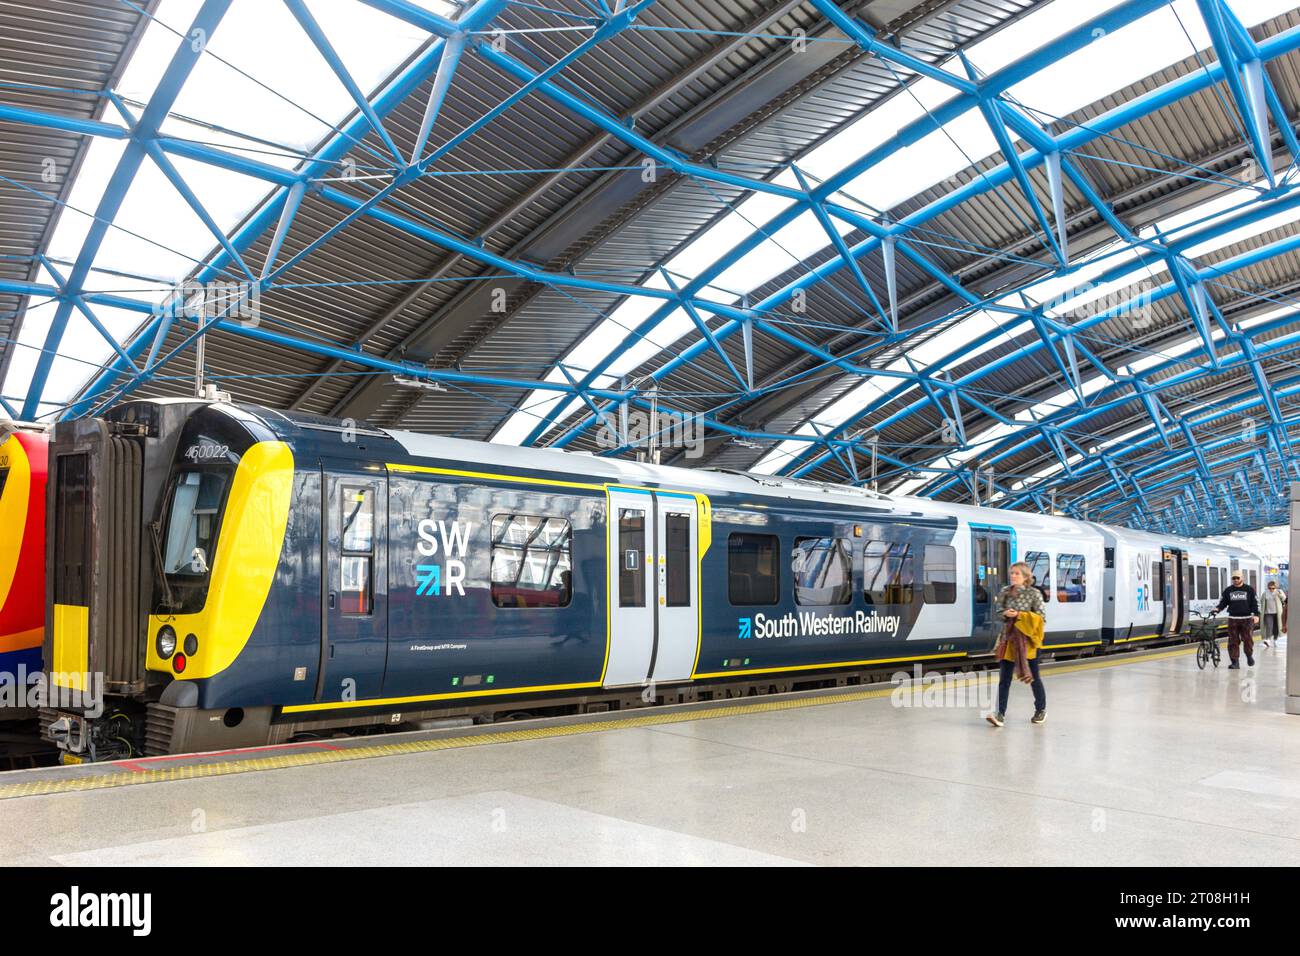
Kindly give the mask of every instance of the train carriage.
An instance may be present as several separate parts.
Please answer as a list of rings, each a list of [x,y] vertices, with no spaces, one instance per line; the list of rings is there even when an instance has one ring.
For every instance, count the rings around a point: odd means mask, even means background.
[[[582,712],[867,679],[922,661],[954,666],[990,654],[1000,625],[991,603],[1016,559],[1029,562],[1046,597],[1048,649],[1087,654],[1109,642],[1105,538],[1098,528],[1065,518],[969,507],[793,479],[675,468],[548,450],[518,448],[379,429],[226,402],[174,400],[124,402],[102,418],[58,423],[50,458],[46,733],[73,760],[260,744],[314,734],[448,718],[493,720],[521,713]]]
[[[971,597],[958,606],[958,627],[965,634],[981,634],[990,645],[1000,624],[992,610],[992,601],[1008,581],[1008,568],[1018,560],[1028,564],[1043,595],[1047,648],[1059,650],[1095,647],[1103,644],[1103,590],[1100,573],[1103,563],[1102,535],[1083,523],[1058,516],[1005,511],[930,500],[898,497],[896,503],[930,514],[951,516],[959,522],[955,538],[958,566],[963,577],[963,592]]]
[[[151,752],[263,742],[303,729],[400,721],[496,700],[505,711],[539,699],[610,707],[632,698],[665,699],[655,687],[963,657],[989,643],[983,636],[916,631],[926,604],[957,602],[952,519],[901,509],[887,498],[836,486],[689,470],[378,430],[229,404],[175,401],[125,403],[103,419],[59,423],[54,442],[49,655],[55,696],[87,693],[102,674],[110,722],[146,711],[145,746]],[[122,735],[101,736],[84,708],[59,706],[48,713],[49,733],[72,754],[103,757],[120,749]]]
[[[1189,595],[1187,590],[1190,564],[1187,542],[1168,536],[1098,524],[1094,526],[1104,538],[1106,558],[1106,589],[1109,597],[1104,610],[1104,636],[1108,643],[1123,644],[1161,637],[1176,637],[1188,627]]]
[[[1263,581],[1263,563],[1259,557],[1244,550],[1206,541],[1188,540],[1185,545],[1189,570],[1189,609],[1195,613],[1213,614],[1224,589],[1230,584],[1231,572],[1241,570],[1245,583],[1251,584],[1258,592]],[[1226,612],[1218,614],[1221,627],[1226,627]]]

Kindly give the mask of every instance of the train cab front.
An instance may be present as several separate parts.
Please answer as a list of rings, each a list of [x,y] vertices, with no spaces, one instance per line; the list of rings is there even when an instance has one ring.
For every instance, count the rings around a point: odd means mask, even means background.
[[[193,415],[183,428],[160,503],[159,517],[148,530],[156,570],[145,643],[145,667],[160,694],[148,709],[145,745],[148,753],[167,753],[235,746],[266,739],[272,707],[257,700],[257,689],[269,676],[260,672],[266,662],[248,647],[260,623],[279,569],[293,492],[295,470],[292,450],[257,416],[235,405],[215,405]]]
[[[274,524],[280,498],[287,513],[293,457],[258,416],[232,404],[185,400],[125,403],[101,418],[61,421],[55,428],[50,454],[48,628],[45,651],[48,702],[42,712],[47,736],[63,750],[65,762],[112,759],[169,750],[169,727],[156,742],[155,710],[163,700],[183,706],[238,657],[243,619],[239,608],[256,604],[256,579],[267,566],[234,543]]]

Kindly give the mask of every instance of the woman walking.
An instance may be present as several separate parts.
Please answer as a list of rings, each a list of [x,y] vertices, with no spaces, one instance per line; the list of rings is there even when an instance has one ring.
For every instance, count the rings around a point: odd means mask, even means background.
[[[1287,597],[1275,580],[1269,580],[1265,590],[1259,597],[1261,616],[1262,645],[1267,647],[1271,641],[1276,644],[1282,629],[1283,612]]]
[[[1039,671],[1038,652],[1044,641],[1044,603],[1041,591],[1033,586],[1033,577],[1029,564],[1017,561],[1009,570],[1010,584],[1001,591],[995,601],[995,608],[1001,612],[1003,629],[994,651],[994,656],[1000,663],[997,710],[985,718],[996,728],[1004,725],[1012,677],[1031,685],[1035,706],[1031,723],[1042,724],[1046,717],[1046,693]]]

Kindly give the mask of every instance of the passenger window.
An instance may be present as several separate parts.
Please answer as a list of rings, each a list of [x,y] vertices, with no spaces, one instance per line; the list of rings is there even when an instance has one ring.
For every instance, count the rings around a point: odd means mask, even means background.
[[[666,607],[689,607],[691,603],[691,570],[692,558],[690,544],[690,517],[684,514],[666,513],[665,518],[666,539],[665,546],[666,570]]]
[[[498,607],[520,608],[565,607],[569,605],[572,597],[571,528],[568,521],[560,518],[513,514],[499,514],[492,517],[490,586],[492,601]]]
[[[1063,603],[1077,603],[1086,601],[1086,565],[1085,556],[1076,554],[1060,554],[1057,558],[1057,601]]]
[[[644,607],[646,603],[645,588],[645,570],[644,566],[646,545],[645,511],[640,509],[620,508],[619,516],[619,606],[624,607]]]
[[[374,486],[345,485],[340,486],[340,498],[342,552],[340,560],[340,589],[342,613],[352,615],[370,615],[373,609]]]
[[[956,602],[956,550],[950,545],[932,545],[926,544],[924,550],[923,575],[923,600],[929,604],[952,604]]]
[[[1164,602],[1164,575],[1162,562],[1152,562],[1151,569],[1152,593],[1152,598],[1153,602]]]
[[[1042,551],[1031,551],[1025,553],[1023,560],[1029,567],[1034,579],[1034,586],[1038,588],[1042,594],[1045,601],[1049,600],[1051,591],[1050,569],[1051,565],[1050,553]]]
[[[773,605],[778,603],[780,590],[778,559],[779,541],[775,536],[736,532],[728,537],[728,591],[730,603],[734,605]]]
[[[907,605],[913,602],[913,559],[909,545],[876,541],[868,541],[864,551],[864,599],[868,605]]]
[[[1209,597],[1216,597],[1221,595],[1224,586],[1221,580],[1221,575],[1220,568],[1216,567],[1211,567],[1208,574],[1209,586]]]
[[[796,602],[801,605],[814,606],[846,605],[850,602],[852,594],[852,542],[848,539],[829,537],[802,537],[796,539],[792,557],[792,567]]]
[[[1195,595],[1196,599],[1205,599],[1208,597],[1207,574],[1207,568],[1203,566],[1197,566],[1195,569]]]

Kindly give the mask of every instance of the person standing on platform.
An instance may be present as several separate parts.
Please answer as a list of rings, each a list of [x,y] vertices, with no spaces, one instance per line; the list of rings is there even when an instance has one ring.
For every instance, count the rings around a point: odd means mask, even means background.
[[[1012,677],[1031,685],[1036,708],[1031,723],[1042,724],[1046,717],[1046,693],[1039,671],[1038,651],[1046,640],[1043,594],[1034,584],[1034,578],[1027,562],[1017,562],[1009,568],[1010,584],[997,595],[994,607],[1001,611],[1003,629],[993,654],[1000,662],[997,710],[985,717],[995,728],[1004,726]]]
[[[1265,646],[1269,646],[1270,640],[1276,643],[1281,631],[1283,612],[1287,599],[1286,593],[1279,588],[1275,580],[1270,580],[1267,584],[1266,589],[1260,596],[1261,643]]]
[[[1229,653],[1231,661],[1228,669],[1239,669],[1239,655],[1243,644],[1248,666],[1254,666],[1253,651],[1253,628],[1259,621],[1260,608],[1254,588],[1243,582],[1241,571],[1233,571],[1231,577],[1231,584],[1223,590],[1215,613],[1228,610]]]

